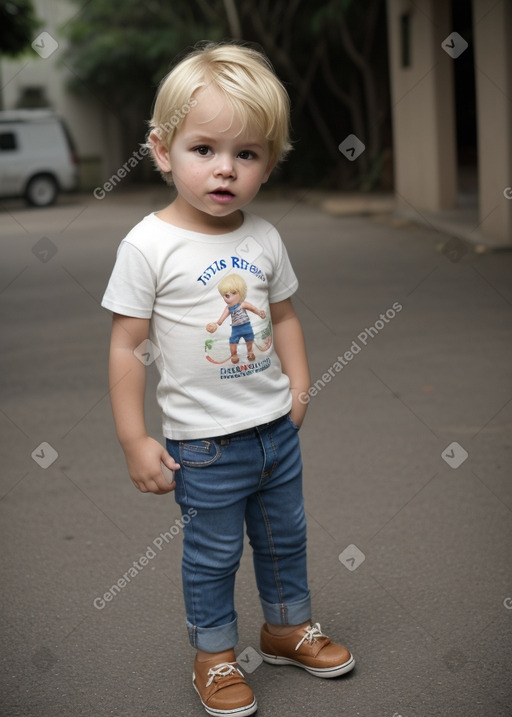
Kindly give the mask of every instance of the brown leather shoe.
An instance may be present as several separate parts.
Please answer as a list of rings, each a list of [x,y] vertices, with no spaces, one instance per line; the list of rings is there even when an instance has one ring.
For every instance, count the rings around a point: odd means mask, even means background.
[[[236,662],[225,662],[215,663],[215,660],[200,663],[196,658],[194,663],[193,686],[198,694],[207,713],[216,717],[244,717],[254,714],[258,707],[253,692],[245,680],[242,673],[238,668]]]
[[[276,665],[293,665],[301,667],[313,675],[324,678],[336,677],[352,670],[355,665],[355,660],[349,651],[344,647],[333,642],[323,634],[319,623],[308,627],[302,627],[288,635],[280,636],[271,635],[265,622],[261,630],[261,639],[260,646],[263,660],[268,663]]]

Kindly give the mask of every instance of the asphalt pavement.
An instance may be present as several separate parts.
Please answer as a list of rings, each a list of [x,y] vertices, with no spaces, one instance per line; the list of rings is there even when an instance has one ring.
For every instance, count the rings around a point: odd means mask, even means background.
[[[336,716],[393,717],[502,717],[511,713],[512,603],[511,553],[512,301],[512,252],[477,253],[464,242],[394,217],[385,207],[373,216],[332,216],[309,204],[307,194],[257,200],[252,209],[275,224],[282,233],[301,285],[293,302],[304,326],[313,380],[307,419],[302,429],[313,617],[330,636],[351,648],[357,663],[352,674],[333,680],[319,680],[296,668],[262,665],[257,652],[261,615],[248,547],[244,555],[235,587],[241,637],[237,650],[258,698],[260,717]],[[108,396],[107,359],[111,316],[99,306],[121,238],[140,218],[166,202],[164,189],[112,193],[100,201],[87,194],[66,198],[54,209],[28,209],[19,201],[0,202],[1,448],[0,510],[2,529],[2,692],[0,714],[6,717],[198,717],[205,714],[191,685],[193,652],[186,635],[180,573],[181,531],[175,498],[139,494],[130,482],[115,435]],[[148,368],[147,421],[152,435],[160,438],[160,418],[154,397],[156,374],[153,366]]]

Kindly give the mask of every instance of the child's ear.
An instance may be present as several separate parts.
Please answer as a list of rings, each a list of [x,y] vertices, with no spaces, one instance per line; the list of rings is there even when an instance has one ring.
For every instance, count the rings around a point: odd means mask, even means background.
[[[262,183],[266,183],[268,180],[272,172],[275,167],[277,162],[277,158],[271,158],[268,163],[267,168],[262,180]]]
[[[152,131],[149,136],[149,140],[152,146],[153,155],[158,166],[163,172],[171,172],[171,167],[169,154],[169,150],[156,131]]]

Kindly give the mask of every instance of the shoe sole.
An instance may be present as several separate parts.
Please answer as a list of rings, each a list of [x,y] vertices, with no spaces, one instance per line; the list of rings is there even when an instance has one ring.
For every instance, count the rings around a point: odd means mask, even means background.
[[[208,714],[214,717],[228,717],[232,715],[235,717],[247,717],[253,714],[257,711],[257,703],[255,698],[251,705],[245,706],[231,710],[220,710],[209,707],[203,701],[199,691],[195,683],[195,676],[194,674],[192,683],[194,689],[198,695],[204,708]]]
[[[289,658],[276,656],[261,652],[262,658],[266,663],[276,665],[290,665],[299,667],[305,670],[309,673],[317,677],[326,678],[331,678],[339,676],[352,670],[355,666],[355,661],[352,655],[346,663],[328,668],[314,668],[297,661]]]

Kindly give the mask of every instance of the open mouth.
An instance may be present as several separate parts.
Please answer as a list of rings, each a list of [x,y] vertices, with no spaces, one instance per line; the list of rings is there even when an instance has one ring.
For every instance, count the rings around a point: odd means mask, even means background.
[[[209,193],[212,198],[216,201],[220,203],[226,203],[230,201],[230,200],[234,198],[234,194],[230,191],[226,189],[217,189]]]

